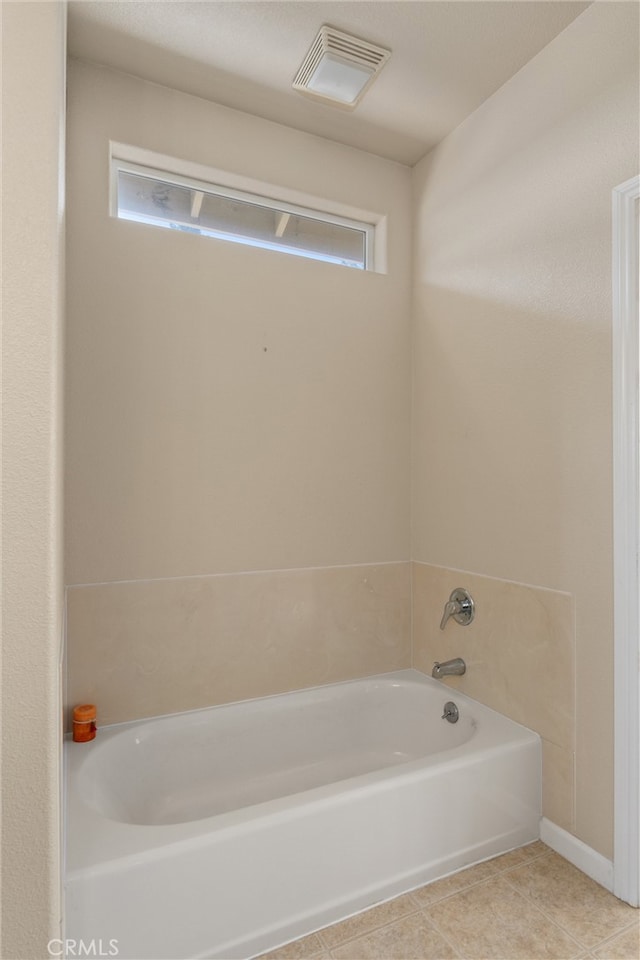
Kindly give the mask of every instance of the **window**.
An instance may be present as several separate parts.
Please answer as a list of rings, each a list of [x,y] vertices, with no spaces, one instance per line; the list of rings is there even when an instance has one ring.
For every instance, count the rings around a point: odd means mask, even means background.
[[[112,158],[115,189],[114,215],[121,219],[127,219],[194,234],[279,251],[290,254],[329,262],[363,270],[373,269],[373,252],[374,224],[361,222],[203,181],[189,178]]]

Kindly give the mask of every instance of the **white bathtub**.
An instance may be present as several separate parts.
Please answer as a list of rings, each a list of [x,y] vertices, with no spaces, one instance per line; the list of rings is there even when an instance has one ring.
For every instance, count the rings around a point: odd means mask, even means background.
[[[254,956],[390,897],[538,838],[540,811],[540,743],[538,735],[412,669],[366,679],[102,729],[91,744],[66,743],[67,783],[66,938],[118,943],[119,960],[210,958],[243,958]],[[441,718],[447,700],[456,702],[461,718],[454,725]]]

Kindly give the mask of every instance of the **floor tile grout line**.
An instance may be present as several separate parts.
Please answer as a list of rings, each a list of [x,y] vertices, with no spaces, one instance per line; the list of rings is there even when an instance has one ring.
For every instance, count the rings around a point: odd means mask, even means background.
[[[526,866],[548,854],[545,852],[522,862],[497,870],[488,876],[472,881],[455,891],[430,902],[430,903],[421,905],[420,909],[427,909],[436,904],[451,899],[457,895],[496,877],[501,876],[510,871]],[[441,879],[445,879],[459,875],[455,873]],[[475,866],[481,865],[476,863],[467,869],[471,870]],[[492,861],[482,861],[479,863],[489,863]],[[434,884],[441,881],[437,880],[431,882]],[[465,871],[459,871],[461,875]],[[432,884],[426,884],[425,888]],[[413,889],[410,893],[416,893]],[[424,888],[420,887],[417,890]]]
[[[520,896],[550,924],[558,929],[572,940],[576,947],[576,952],[572,955],[575,959],[586,950],[590,951],[592,948],[580,943],[575,936],[550,917],[534,903],[531,899],[527,897],[519,890],[514,885],[509,883],[509,887]],[[486,884],[499,877],[504,877],[504,873],[494,875],[479,883],[474,885]],[[437,926],[437,922],[433,920],[434,925],[443,936],[441,929]],[[443,901],[438,901],[432,905],[435,906]],[[475,960],[475,958],[467,958],[467,960]],[[471,888],[466,888],[464,892]],[[527,864],[521,864],[522,867]]]
[[[319,930],[317,932],[325,947],[330,952],[381,929],[390,925],[398,921],[414,915],[420,911],[422,907],[418,906],[399,916],[392,920],[385,921],[357,934],[348,937],[334,944],[329,948],[322,936],[322,931],[347,922],[356,917],[366,914],[367,910],[355,914],[351,917]],[[397,898],[386,901],[367,909],[374,910],[378,906],[393,902],[393,900],[410,894],[399,894]]]
[[[425,907],[418,906],[417,908],[410,911],[403,915],[362,932],[356,935],[334,944],[331,948],[325,947],[333,958],[333,952],[381,930],[403,921],[418,914],[422,915],[456,955],[457,960],[464,960],[463,956],[453,945],[446,936],[436,926],[430,917],[427,916]],[[321,935],[321,930],[317,932]]]
[[[527,866],[543,858],[549,857],[554,852],[550,849],[547,849],[531,856],[517,863],[514,863],[509,866],[502,867],[496,871],[496,875],[500,874]],[[501,856],[507,856],[510,854],[505,854]],[[484,861],[489,863],[492,861]]]
[[[451,943],[434,918],[428,917],[432,925],[436,931],[454,951],[458,956],[462,960],[472,960],[472,958],[467,957],[465,953],[463,953],[455,947]]]
[[[580,946],[581,950],[591,952],[608,941],[631,927],[631,923],[623,928],[618,928],[615,932],[610,934],[595,944],[590,945],[579,940],[577,936],[569,931],[561,922],[553,918],[529,896],[514,884],[510,882],[507,876],[503,875],[506,881],[512,889],[520,894],[529,903],[533,906],[550,922],[557,926],[575,941]]]
[[[497,873],[472,882],[451,893],[425,904],[420,907],[420,909],[425,910],[444,902],[452,899],[462,893],[465,893],[471,889],[486,883],[491,880],[500,875]]]
[[[592,953],[596,950],[609,945],[609,944],[620,936],[630,931],[635,927],[638,927],[639,934],[640,936],[640,913],[638,916],[633,918],[633,920],[622,928],[604,938],[592,947],[588,948]]]
[[[504,878],[511,888],[518,893],[530,904],[549,922],[558,927],[572,939],[579,947],[581,952],[590,951],[594,948],[582,942],[572,933],[558,921],[554,919],[530,897],[509,880],[506,876]]]
[[[447,936],[438,926],[433,919],[427,915],[426,908],[421,911],[430,924],[433,928],[450,948],[459,960],[467,960],[462,952],[451,942]]]
[[[343,940],[339,943],[334,944],[329,952],[334,958],[334,951],[340,950],[348,945],[371,935],[394,925],[415,916],[420,913],[438,935],[442,938],[449,948],[455,955],[455,960],[466,960],[458,949],[453,945],[446,935],[436,926],[431,917],[426,915],[426,910],[423,906],[419,908],[387,922],[382,924],[378,927],[374,927],[346,940]]]

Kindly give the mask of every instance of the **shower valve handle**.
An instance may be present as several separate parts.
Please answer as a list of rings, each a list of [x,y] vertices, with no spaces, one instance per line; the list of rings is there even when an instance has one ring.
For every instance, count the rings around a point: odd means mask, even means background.
[[[451,617],[458,623],[462,625],[467,625],[472,622],[475,613],[474,602],[469,593],[464,588],[457,588],[452,591],[449,599],[445,605],[442,619],[440,623],[440,629],[444,630],[446,624]]]

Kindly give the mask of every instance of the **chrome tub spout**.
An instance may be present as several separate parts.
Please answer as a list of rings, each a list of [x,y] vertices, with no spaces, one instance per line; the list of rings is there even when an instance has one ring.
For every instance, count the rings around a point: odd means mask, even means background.
[[[458,657],[448,661],[442,662],[435,662],[432,671],[432,677],[439,679],[448,676],[460,676],[465,674],[466,670],[466,665],[463,659]]]

